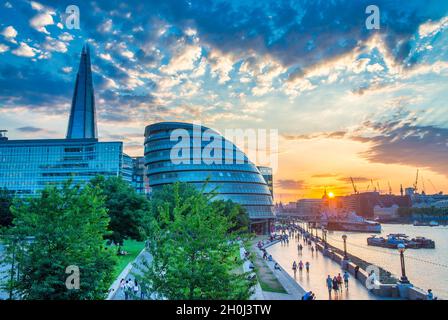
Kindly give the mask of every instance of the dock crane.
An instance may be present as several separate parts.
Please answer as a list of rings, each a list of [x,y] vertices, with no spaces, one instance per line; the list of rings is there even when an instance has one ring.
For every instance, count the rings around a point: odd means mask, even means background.
[[[356,194],[358,194],[359,193],[354,182],[353,178],[351,176],[350,178],[355,195]]]
[[[418,179],[419,169],[417,169],[415,182],[414,182],[413,186],[414,190],[414,193],[417,193],[418,187]]]

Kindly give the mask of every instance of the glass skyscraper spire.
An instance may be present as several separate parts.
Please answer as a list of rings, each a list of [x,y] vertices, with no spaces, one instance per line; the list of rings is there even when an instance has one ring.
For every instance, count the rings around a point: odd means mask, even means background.
[[[98,142],[95,110],[94,95],[89,48],[86,44],[82,51],[72,102],[69,122],[66,139],[9,140],[6,134],[6,130],[0,130],[0,188],[4,188],[18,196],[37,196],[48,185],[60,186],[68,180],[83,185],[99,174],[106,177],[121,176],[125,181],[132,182],[133,164],[132,159],[123,152],[123,142]]]
[[[98,138],[96,122],[96,116],[94,94],[92,79],[90,56],[90,52],[88,44],[85,44],[82,51],[79,68],[76,79],[75,87],[73,95],[67,134],[66,139],[73,139]]]

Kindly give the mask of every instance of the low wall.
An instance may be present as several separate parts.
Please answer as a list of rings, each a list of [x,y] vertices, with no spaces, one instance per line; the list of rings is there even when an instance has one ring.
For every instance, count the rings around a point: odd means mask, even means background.
[[[408,299],[411,300],[427,300],[427,293],[423,290],[419,288],[415,287],[413,287],[408,289]]]

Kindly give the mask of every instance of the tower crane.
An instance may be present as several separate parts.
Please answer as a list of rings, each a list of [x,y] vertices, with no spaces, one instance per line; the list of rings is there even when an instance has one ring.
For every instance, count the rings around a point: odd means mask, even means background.
[[[358,194],[358,192],[356,186],[352,177],[350,177],[350,178],[355,195],[356,194]]]
[[[418,187],[418,177],[419,169],[417,169],[415,182],[414,182],[413,186],[414,190],[414,193],[417,193]]]

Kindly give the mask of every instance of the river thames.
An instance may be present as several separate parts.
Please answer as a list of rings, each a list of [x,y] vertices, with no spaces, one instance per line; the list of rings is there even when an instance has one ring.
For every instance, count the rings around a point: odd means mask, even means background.
[[[382,231],[380,236],[386,236],[391,233],[404,233],[410,237],[421,236],[434,240],[436,245],[436,249],[408,249],[405,253],[405,259],[406,273],[409,279],[415,286],[426,290],[431,288],[436,296],[444,299],[448,299],[448,227],[444,226],[433,227],[425,226],[415,226],[407,224],[382,224]],[[376,247],[372,246],[368,246],[366,240],[370,235],[366,233],[361,233],[345,232],[347,236],[347,251],[350,253],[376,265],[380,266],[394,274],[399,278],[401,271],[399,255],[398,250]],[[327,232],[327,240],[331,244],[343,250],[343,245],[342,236],[344,232],[334,231]],[[321,236],[320,230],[317,235]]]

